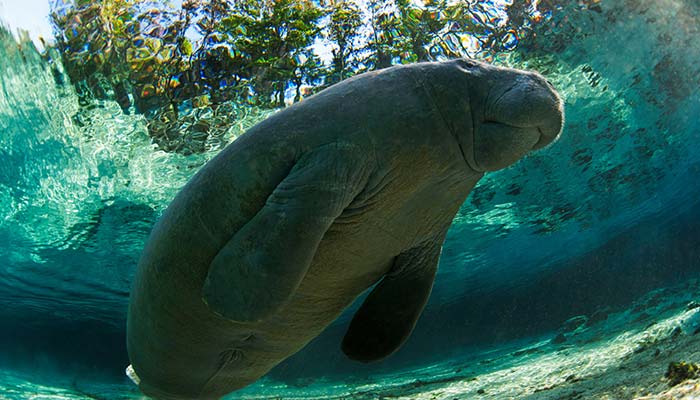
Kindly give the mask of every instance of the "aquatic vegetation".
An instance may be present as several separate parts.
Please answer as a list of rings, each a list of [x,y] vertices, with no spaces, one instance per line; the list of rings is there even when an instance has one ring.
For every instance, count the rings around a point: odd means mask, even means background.
[[[686,380],[697,378],[700,374],[700,367],[696,364],[682,361],[680,362],[673,362],[669,364],[665,377],[668,379],[670,386],[675,386],[681,383]]]

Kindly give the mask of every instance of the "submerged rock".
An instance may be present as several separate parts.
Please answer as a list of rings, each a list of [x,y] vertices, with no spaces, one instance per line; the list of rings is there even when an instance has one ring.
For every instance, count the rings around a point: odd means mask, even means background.
[[[551,340],[552,345],[553,344],[561,344],[565,342],[566,342],[567,339],[565,335],[561,333],[560,333],[555,337]]]
[[[636,398],[635,400],[664,400],[687,399],[696,399],[700,398],[700,381],[696,380],[690,380],[685,382],[659,394]]]
[[[682,330],[680,326],[677,326],[671,331],[669,335],[670,339],[675,339],[682,334]]]
[[[599,322],[600,322],[604,321],[608,319],[610,313],[609,308],[605,308],[603,309],[599,309],[594,312],[588,320],[587,323],[588,326],[591,326]]]
[[[568,333],[573,332],[580,327],[584,326],[588,321],[588,317],[584,315],[576,316],[569,319],[563,323],[559,330],[562,333]]]
[[[700,333],[700,309],[691,309],[686,313],[686,317],[681,321],[680,327],[684,333],[688,334],[693,335]]]

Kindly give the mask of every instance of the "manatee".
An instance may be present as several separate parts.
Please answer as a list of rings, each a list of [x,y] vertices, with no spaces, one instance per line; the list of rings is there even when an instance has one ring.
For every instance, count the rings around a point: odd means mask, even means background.
[[[145,394],[162,399],[214,399],[250,384],[315,338],[367,289],[373,288],[353,318],[341,345],[347,357],[364,362],[380,360],[395,352],[410,335],[430,295],[443,242],[451,221],[478,180],[486,173],[509,166],[533,150],[544,147],[559,137],[563,124],[563,103],[552,85],[537,73],[498,67],[464,58],[450,61],[397,66],[352,77],[275,114],[251,128],[200,169],[176,196],[154,227],[141,256],[130,297],[127,330],[130,375]]]

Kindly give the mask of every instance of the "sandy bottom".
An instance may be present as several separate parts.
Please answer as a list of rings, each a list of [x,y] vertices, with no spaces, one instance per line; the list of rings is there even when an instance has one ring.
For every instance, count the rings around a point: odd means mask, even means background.
[[[444,362],[426,366],[418,370],[403,371],[362,381],[340,382],[320,378],[304,386],[289,386],[267,379],[226,398],[263,399],[473,399],[525,399],[529,400],[622,399],[656,400],[669,399],[700,399],[700,380],[687,380],[671,388],[665,376],[669,363],[682,361],[700,363],[700,281],[695,280],[678,287],[657,290],[649,293],[626,310],[613,313],[599,312],[590,317],[577,317],[568,321],[556,332],[528,343],[512,344],[485,353],[456,356]],[[125,377],[124,385],[114,384],[79,386],[73,381],[50,385],[34,384],[31,379],[0,370],[0,399],[108,399],[113,400],[142,398]]]

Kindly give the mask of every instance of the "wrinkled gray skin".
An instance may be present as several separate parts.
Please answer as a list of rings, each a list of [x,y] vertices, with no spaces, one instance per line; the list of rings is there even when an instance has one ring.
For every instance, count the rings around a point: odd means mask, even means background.
[[[128,321],[128,352],[144,393],[162,399],[213,399],[250,384],[312,340],[366,289],[379,282],[355,315],[341,346],[350,358],[366,362],[383,359],[398,349],[410,334],[429,297],[445,234],[461,204],[484,173],[504,168],[535,149],[546,146],[559,136],[563,122],[562,102],[550,84],[538,74],[496,67],[468,60],[394,67],[353,77],[264,120],[221,152],[189,181],[158,221],[142,254],[130,301]]]

